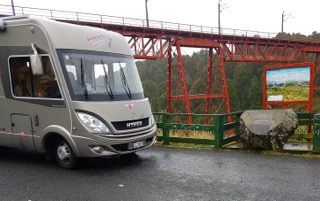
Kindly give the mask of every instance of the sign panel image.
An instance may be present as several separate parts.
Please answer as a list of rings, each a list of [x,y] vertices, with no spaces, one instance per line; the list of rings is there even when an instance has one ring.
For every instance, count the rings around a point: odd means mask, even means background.
[[[303,63],[297,63],[280,65],[270,66],[264,66],[263,71],[263,109],[272,109],[289,108],[293,108],[297,110],[297,111],[312,112],[313,97],[314,83],[314,75],[315,67],[313,62],[307,62]]]
[[[308,101],[310,94],[310,82],[311,70],[310,66],[304,66],[300,67],[283,68],[271,69],[266,69],[266,96],[268,102],[277,101]]]

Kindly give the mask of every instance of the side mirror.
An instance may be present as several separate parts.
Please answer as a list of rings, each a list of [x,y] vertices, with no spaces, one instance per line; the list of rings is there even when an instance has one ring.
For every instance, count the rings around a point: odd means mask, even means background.
[[[31,46],[34,52],[34,54],[30,56],[31,67],[33,75],[42,75],[44,74],[43,69],[41,58],[37,51],[36,46],[33,42],[31,45]]]

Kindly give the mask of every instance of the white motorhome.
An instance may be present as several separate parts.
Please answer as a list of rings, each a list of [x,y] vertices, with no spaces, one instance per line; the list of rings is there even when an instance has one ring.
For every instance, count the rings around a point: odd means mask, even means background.
[[[102,29],[25,16],[10,17],[0,18],[0,146],[10,147],[42,153],[46,153],[47,158],[54,157],[60,166],[67,169],[74,168],[79,157],[103,157],[116,154],[129,154],[152,146],[156,140],[156,124],[153,117],[149,101],[144,95],[141,82],[132,53],[126,40],[122,35]]]

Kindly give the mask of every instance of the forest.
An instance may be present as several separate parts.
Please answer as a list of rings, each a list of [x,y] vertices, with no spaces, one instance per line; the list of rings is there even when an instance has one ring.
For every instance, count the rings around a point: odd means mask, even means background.
[[[224,62],[226,78],[231,111],[241,111],[249,109],[262,109],[263,67],[267,65],[280,65],[285,63],[267,63],[257,62],[253,63],[245,62]],[[145,96],[149,97],[153,112],[166,112],[167,74],[167,60],[165,57],[164,59],[136,61],[137,66],[142,82],[144,88]],[[206,71],[208,64],[208,49],[201,49],[200,51],[194,52],[191,55],[187,54],[183,55],[183,63],[186,74],[187,86],[189,92],[191,89],[193,94],[200,94],[205,92],[206,88]],[[320,39],[320,33],[314,32],[308,36],[298,35],[304,37]],[[314,54],[310,55],[307,55],[307,61],[314,61]],[[196,82],[195,86],[190,86]]]

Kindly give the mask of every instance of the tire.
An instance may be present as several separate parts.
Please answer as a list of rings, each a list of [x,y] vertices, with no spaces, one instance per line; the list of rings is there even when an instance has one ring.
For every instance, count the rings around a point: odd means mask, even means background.
[[[71,147],[65,139],[60,139],[56,141],[54,148],[54,153],[57,164],[61,167],[65,169],[69,169],[70,170],[75,168],[76,166],[76,157]]]

